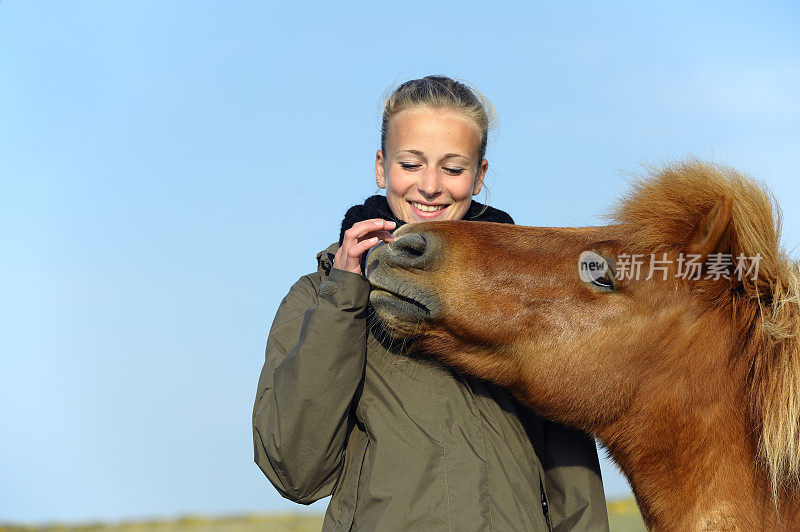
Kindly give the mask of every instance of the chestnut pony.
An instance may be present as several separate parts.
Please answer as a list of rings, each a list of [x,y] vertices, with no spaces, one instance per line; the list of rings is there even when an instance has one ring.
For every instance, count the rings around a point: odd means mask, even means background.
[[[596,435],[629,479],[648,528],[655,530],[800,530],[800,277],[797,264],[779,248],[780,211],[768,190],[733,169],[690,160],[664,168],[637,182],[612,212],[613,226],[574,228],[544,228],[461,221],[408,224],[397,230],[395,242],[375,248],[368,258],[367,275],[374,288],[369,298],[387,334],[460,370],[509,388],[539,414]]]

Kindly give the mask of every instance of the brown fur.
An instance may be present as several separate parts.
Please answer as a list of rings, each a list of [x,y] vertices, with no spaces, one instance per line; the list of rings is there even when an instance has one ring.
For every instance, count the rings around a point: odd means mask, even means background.
[[[541,414],[596,434],[629,478],[649,528],[661,530],[708,529],[800,529],[800,277],[797,264],[779,249],[780,217],[775,201],[763,186],[729,168],[692,161],[665,168],[638,182],[612,212],[613,225],[588,228],[533,228],[484,223],[442,222],[407,225],[398,231],[398,242],[370,254],[369,279],[379,288],[435,304],[430,316],[399,316],[376,295],[372,302],[388,331],[399,337],[412,338],[417,349],[437,355],[457,368],[508,387]],[[605,293],[578,279],[577,256],[587,249],[611,258],[636,253],[672,258],[684,253],[761,256],[757,279],[689,280],[675,277],[674,261],[667,278],[617,280],[613,293]],[[402,235],[420,233],[437,252],[435,261],[422,268],[397,266]]]
[[[754,283],[746,275],[741,285],[733,287],[730,298],[707,286],[710,302],[736,317],[739,338],[734,349],[749,367],[749,401],[752,421],[760,434],[759,447],[760,457],[769,469],[771,488],[776,497],[779,484],[797,484],[800,471],[800,316],[797,309],[800,290],[797,266],[779,248],[781,220],[777,202],[764,187],[729,168],[692,161],[676,165],[654,174],[654,179],[640,181],[629,196],[622,201],[612,213],[616,221],[632,228],[631,242],[637,251],[660,250],[667,246],[679,249],[688,245],[685,238],[704,216],[722,201],[728,201],[732,208],[728,224],[729,232],[723,249],[733,255],[761,256],[759,275]]]

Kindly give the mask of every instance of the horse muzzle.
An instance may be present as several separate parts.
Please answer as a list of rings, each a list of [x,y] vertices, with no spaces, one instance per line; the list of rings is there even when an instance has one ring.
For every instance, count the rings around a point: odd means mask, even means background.
[[[441,250],[440,238],[429,232],[409,232],[410,226],[404,226],[398,232],[396,240],[390,243],[381,243],[371,249],[366,261],[366,276],[373,288],[369,299],[389,333],[398,336],[411,336],[421,323],[435,319],[441,313],[441,304],[432,292],[425,287],[427,275],[436,269]]]

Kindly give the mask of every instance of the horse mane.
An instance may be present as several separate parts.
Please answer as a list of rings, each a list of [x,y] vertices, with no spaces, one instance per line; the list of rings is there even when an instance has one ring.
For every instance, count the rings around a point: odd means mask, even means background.
[[[766,469],[776,504],[780,488],[797,489],[800,485],[800,272],[797,262],[780,248],[781,212],[776,200],[763,184],[728,167],[696,160],[690,160],[660,168],[648,168],[650,174],[632,183],[632,191],[611,210],[609,218],[627,229],[631,253],[683,252],[688,249],[695,234],[707,215],[724,203],[731,204],[730,219],[720,252],[731,254],[734,264],[737,256],[760,257],[756,279],[746,274],[740,280],[732,276],[721,288],[705,286],[697,293],[713,295],[708,304],[720,309],[730,309],[738,336],[733,356],[743,358],[749,371],[746,386],[750,420],[758,437],[757,445],[759,460]]]

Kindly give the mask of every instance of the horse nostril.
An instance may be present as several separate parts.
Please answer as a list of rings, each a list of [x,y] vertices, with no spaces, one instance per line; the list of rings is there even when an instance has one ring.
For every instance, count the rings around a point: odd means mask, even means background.
[[[435,250],[436,246],[432,245],[436,240],[429,234],[419,233],[403,234],[389,245],[390,252],[387,258],[393,263],[398,266],[406,268],[425,269],[433,265],[435,257]]]
[[[425,252],[427,245],[425,238],[422,234],[412,234],[403,236],[396,241],[394,246],[399,254],[407,256],[409,258],[414,258],[421,257]]]

